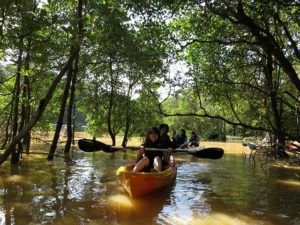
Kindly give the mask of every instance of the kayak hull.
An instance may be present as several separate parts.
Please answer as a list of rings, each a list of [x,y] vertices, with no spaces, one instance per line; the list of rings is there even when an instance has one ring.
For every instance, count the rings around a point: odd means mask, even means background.
[[[143,196],[153,192],[166,186],[173,182],[175,180],[177,172],[177,166],[174,160],[169,166],[166,170],[159,172],[132,172],[133,167],[130,165],[121,166],[117,171],[117,175],[120,183],[127,192],[132,198],[135,198]]]
[[[172,154],[183,154],[190,153],[192,154],[198,151],[202,150],[206,148],[205,145],[199,145],[198,147],[194,147],[184,148],[181,150],[185,150],[182,152],[179,151],[182,149],[178,148],[180,149],[176,149],[178,150]]]

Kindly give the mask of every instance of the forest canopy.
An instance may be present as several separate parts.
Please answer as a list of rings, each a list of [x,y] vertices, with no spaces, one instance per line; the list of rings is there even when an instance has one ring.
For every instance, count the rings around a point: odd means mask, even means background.
[[[24,146],[30,147],[30,133],[36,130],[40,131],[52,129],[51,123],[56,123],[57,136],[63,124],[67,122],[68,140],[65,150],[69,149],[73,131],[76,127],[76,115],[83,114],[88,127],[87,131],[95,137],[104,134],[109,134],[114,146],[116,134],[124,134],[124,147],[130,137],[144,135],[148,128],[163,122],[168,123],[172,129],[184,128],[188,130],[196,130],[202,137],[216,132],[224,137],[229,134],[242,136],[257,135],[269,132],[282,144],[287,140],[300,140],[299,109],[300,105],[299,46],[299,1],[227,1],[211,0],[189,1],[185,0],[163,1],[127,1],[61,0],[35,1],[31,0],[15,1],[1,0],[0,7],[0,118],[1,147],[6,149],[0,160],[5,160],[18,145],[19,151]],[[48,159],[52,158],[57,144],[54,140]],[[173,66],[178,64],[185,65],[183,69]]]

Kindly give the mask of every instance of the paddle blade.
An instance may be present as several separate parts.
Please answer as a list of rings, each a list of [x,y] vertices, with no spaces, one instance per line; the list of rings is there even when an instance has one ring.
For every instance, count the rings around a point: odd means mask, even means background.
[[[255,145],[251,143],[247,143],[247,145],[250,149],[251,150],[256,150],[257,149],[256,145]]]
[[[213,134],[208,137],[206,138],[209,140],[218,138],[218,134]]]
[[[93,152],[103,150],[105,152],[113,152],[118,150],[116,149],[112,149],[110,145],[107,145],[101,142],[95,140],[85,139],[81,139],[78,141],[78,145],[81,150],[87,152]]]
[[[192,153],[191,154],[197,157],[202,158],[218,159],[222,157],[224,153],[224,150],[221,148],[206,148]]]

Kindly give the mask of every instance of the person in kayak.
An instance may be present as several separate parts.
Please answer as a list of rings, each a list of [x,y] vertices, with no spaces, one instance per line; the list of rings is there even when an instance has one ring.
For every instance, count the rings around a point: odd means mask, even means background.
[[[180,148],[191,147],[198,147],[200,143],[200,140],[196,133],[197,132],[192,131],[191,133],[191,137],[190,137],[189,141],[179,146]]]
[[[166,124],[162,124],[159,126],[160,138],[161,144],[163,149],[168,149],[168,151],[164,151],[163,154],[163,167],[169,164],[170,158],[170,157],[172,153],[173,148],[176,148],[176,144],[170,140],[170,138],[168,134],[169,130],[169,126]]]
[[[168,134],[169,130],[169,126],[166,124],[161,124],[159,127],[160,137],[163,149],[164,148],[176,148],[176,144],[170,140],[170,138]]]
[[[163,152],[161,151],[145,151],[145,148],[162,148],[162,144],[160,138],[159,130],[154,127],[149,129],[149,132],[147,136],[146,141],[143,145],[141,145],[138,151],[136,159],[137,163],[134,167],[132,171],[137,172],[143,171],[144,172],[149,172],[154,169],[157,172],[161,171],[162,166],[162,162]]]
[[[173,141],[176,145],[176,147],[180,147],[183,144],[187,142],[187,140],[186,131],[183,129],[180,130],[178,135],[176,135],[176,131],[173,132]]]
[[[268,132],[266,132],[266,136],[264,137],[262,141],[262,145],[270,145],[271,144],[271,140],[270,133]]]

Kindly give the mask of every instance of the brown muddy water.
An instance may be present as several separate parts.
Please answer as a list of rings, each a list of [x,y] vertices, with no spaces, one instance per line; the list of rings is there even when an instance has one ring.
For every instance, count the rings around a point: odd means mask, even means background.
[[[283,167],[273,163],[264,164],[260,161],[250,162],[242,152],[248,153],[248,149],[240,143],[219,143],[209,142],[204,144],[208,147],[216,146],[224,148],[225,154],[223,158],[218,160],[202,159],[183,154],[176,155],[178,170],[176,181],[166,188],[145,197],[131,200],[119,184],[115,173],[118,167],[134,159],[136,152],[118,152],[111,154],[101,152],[85,153],[77,149],[73,150],[70,157],[56,157],[52,163],[46,160],[47,155],[34,154],[29,156],[23,156],[24,160],[20,166],[11,166],[8,161],[0,167],[0,224],[64,224],[114,224],[127,225],[170,224],[174,225],[199,224],[300,224],[300,169]],[[48,151],[49,145],[35,146],[32,151],[42,150]]]

